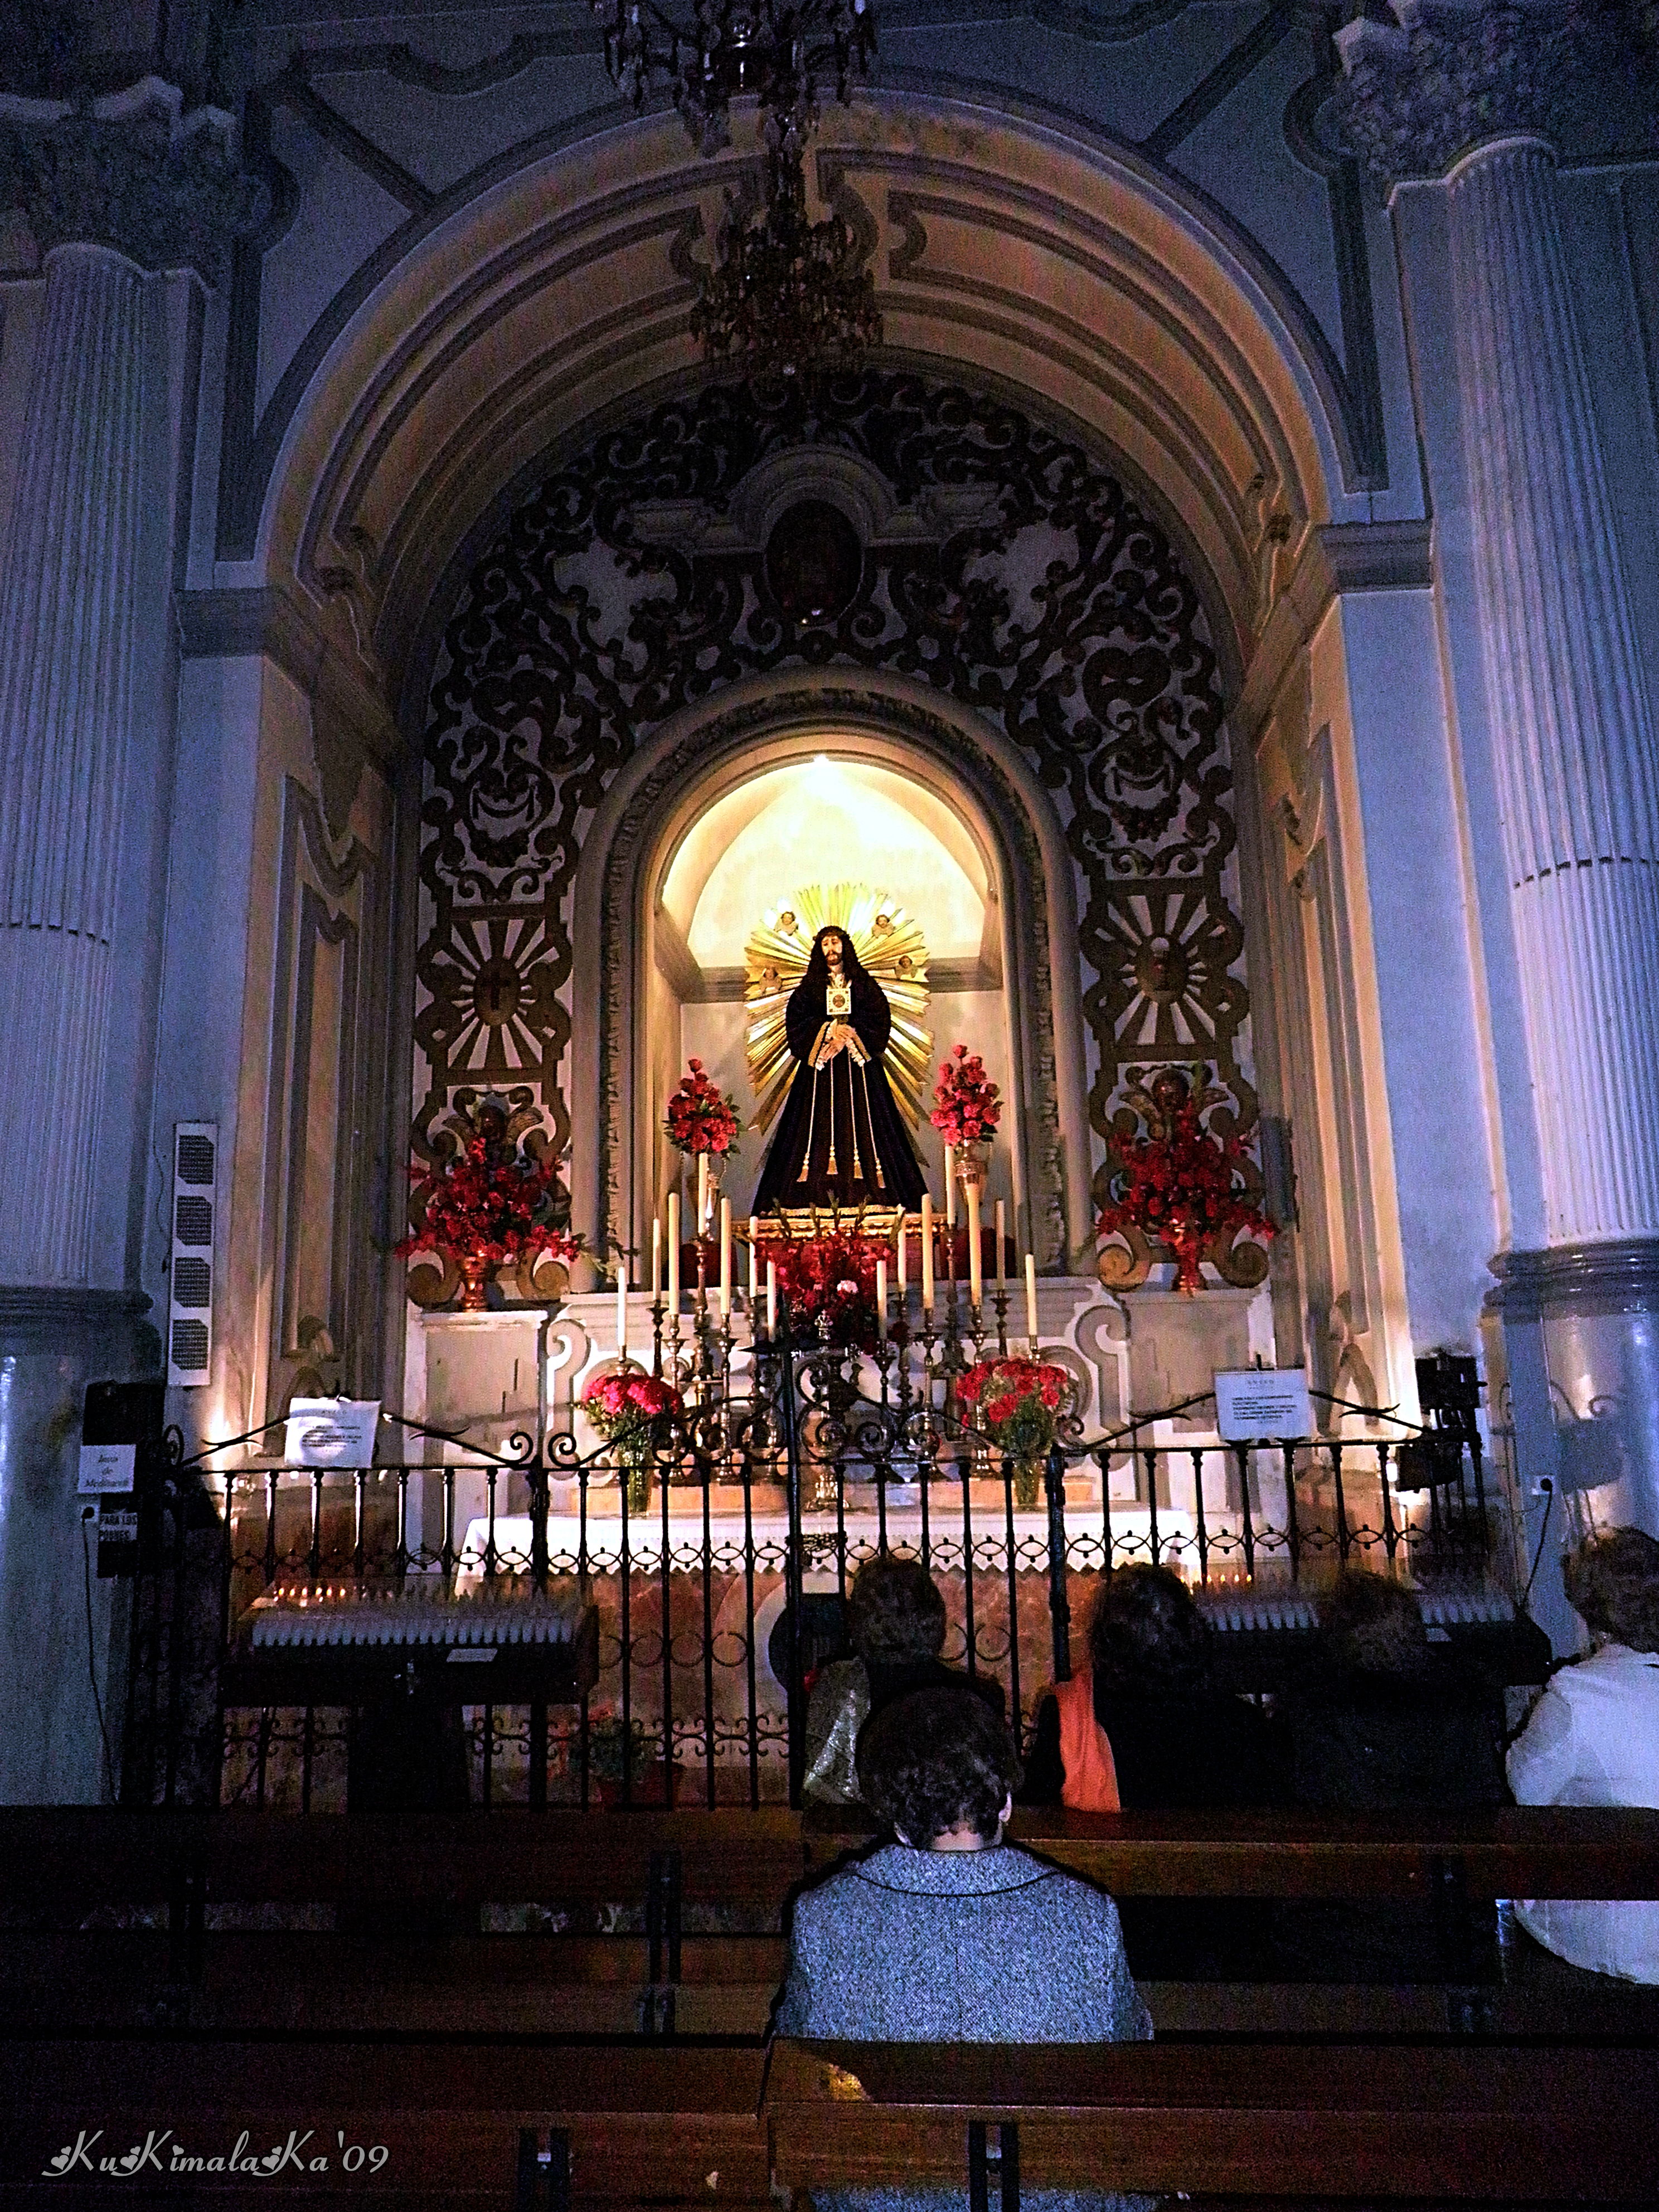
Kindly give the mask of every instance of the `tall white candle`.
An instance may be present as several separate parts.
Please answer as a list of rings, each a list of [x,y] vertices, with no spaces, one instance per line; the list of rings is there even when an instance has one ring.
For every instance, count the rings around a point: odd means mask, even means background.
[[[670,1193],[667,1202],[667,1304],[669,1314],[678,1316],[679,1311],[681,1267],[681,1203],[678,1191]]]
[[[730,1319],[732,1292],[732,1204],[729,1198],[721,1198],[720,1210],[720,1310],[722,1320]]]
[[[777,1276],[775,1262],[769,1259],[766,1267],[766,1297],[767,1326],[769,1335],[775,1335],[777,1328]]]
[[[933,1235],[933,1206],[930,1194],[924,1194],[921,1202],[921,1296],[924,1307],[929,1316],[933,1314],[934,1299]]]
[[[653,1304],[659,1298],[661,1291],[661,1251],[662,1224],[660,1216],[655,1216],[653,1222],[652,1242],[651,1293]]]
[[[625,1260],[618,1261],[617,1284],[617,1356],[620,1361],[627,1357],[628,1319],[628,1270]]]
[[[884,1258],[878,1260],[876,1267],[878,1330],[880,1341],[886,1343],[888,1337],[888,1270],[886,1261]]]
[[[902,1308],[908,1295],[908,1217],[901,1208],[896,1226],[896,1285]]]
[[[1036,1350],[1038,1330],[1036,1282],[1034,1255],[1028,1251],[1024,1258],[1028,1347],[1033,1355]]]
[[[751,1325],[757,1305],[760,1279],[759,1268],[759,1217],[750,1214],[750,1220],[749,1282],[748,1285]]]
[[[1006,1290],[1006,1230],[1005,1201],[998,1200],[995,1204],[994,1213],[996,1247],[996,1269],[999,1290]]]
[[[982,1302],[982,1260],[981,1237],[979,1188],[977,1183],[970,1182],[966,1190],[969,1267],[969,1295],[971,1306],[977,1309]]]
[[[955,1229],[956,1216],[955,1146],[948,1142],[945,1147],[945,1215],[947,1231]]]
[[[708,1153],[699,1152],[697,1156],[697,1198],[696,1235],[700,1238],[706,1234],[709,1219],[709,1163]]]

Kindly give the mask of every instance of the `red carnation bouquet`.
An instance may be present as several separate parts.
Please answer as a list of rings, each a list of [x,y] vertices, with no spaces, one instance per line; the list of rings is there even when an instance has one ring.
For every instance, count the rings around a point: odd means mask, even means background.
[[[685,1410],[680,1393],[666,1382],[637,1370],[625,1370],[595,1377],[584,1390],[580,1404],[593,1426],[605,1440],[617,1444],[626,1453],[665,1442]]]
[[[1170,1113],[1163,1135],[1135,1137],[1117,1133],[1109,1142],[1119,1164],[1111,1182],[1112,1200],[1097,1218],[1102,1236],[1132,1229],[1163,1243],[1176,1260],[1178,1289],[1189,1295],[1201,1287],[1200,1262],[1205,1249],[1225,1234],[1244,1229],[1265,1238],[1274,1235],[1274,1224],[1248,1194],[1243,1164],[1248,1156],[1244,1139],[1234,1132],[1221,1136],[1202,1127],[1200,1103],[1190,1099]]]
[[[873,1349],[877,1340],[876,1267],[891,1249],[886,1239],[852,1231],[836,1230],[807,1237],[778,1239],[766,1247],[768,1256],[775,1260],[780,1290],[787,1300],[790,1325],[798,1340],[817,1340],[820,1315],[829,1316],[829,1340],[832,1345]]]
[[[398,1257],[427,1249],[457,1261],[470,1260],[493,1267],[545,1254],[567,1263],[580,1251],[580,1239],[551,1220],[555,1201],[563,1194],[555,1162],[538,1163],[520,1154],[507,1144],[483,1133],[471,1137],[458,1157],[437,1167],[417,1163],[410,1171],[411,1190],[420,1207],[420,1225],[393,1248]]]
[[[1007,1358],[977,1362],[968,1369],[957,1383],[957,1395],[977,1412],[999,1446],[1015,1462],[1016,1502],[1027,1508],[1036,1504],[1038,1473],[1056,1434],[1058,1416],[1072,1389],[1073,1376],[1057,1364],[1027,1358]]]
[[[725,1155],[734,1152],[740,1123],[734,1099],[720,1091],[697,1058],[690,1058],[687,1073],[668,1101],[665,1125],[671,1143],[680,1152],[691,1157],[702,1153]]]
[[[958,1148],[991,1139],[998,1130],[1002,1108],[996,1085],[987,1080],[981,1056],[969,1054],[964,1043],[957,1044],[949,1060],[941,1065],[934,1095],[935,1105],[929,1119],[947,1142]]]

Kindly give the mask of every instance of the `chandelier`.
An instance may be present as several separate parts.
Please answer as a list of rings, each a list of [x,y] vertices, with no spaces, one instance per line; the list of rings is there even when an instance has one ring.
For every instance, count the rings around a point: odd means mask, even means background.
[[[750,94],[789,133],[803,135],[815,119],[818,83],[833,80],[836,99],[846,105],[853,73],[864,74],[875,46],[875,21],[866,0],[697,0],[690,21],[678,21],[652,0],[592,0],[594,13],[605,23],[605,64],[613,81],[638,112],[651,92],[671,88],[675,106],[699,152],[708,156],[730,144],[729,104],[733,96]]]
[[[871,271],[860,264],[851,225],[837,213],[815,223],[808,219],[803,163],[798,147],[787,144],[767,152],[763,205],[757,214],[744,210],[729,195],[712,268],[702,276],[690,326],[710,362],[732,366],[758,385],[797,378],[803,385],[824,371],[854,367],[883,334]]]

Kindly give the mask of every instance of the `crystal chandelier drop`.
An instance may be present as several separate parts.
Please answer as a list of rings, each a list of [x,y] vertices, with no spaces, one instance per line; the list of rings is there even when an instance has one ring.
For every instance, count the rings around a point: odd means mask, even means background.
[[[672,89],[674,104],[699,152],[710,155],[730,143],[729,106],[732,98],[751,94],[786,131],[803,135],[815,119],[818,86],[833,82],[836,99],[848,102],[852,76],[864,74],[875,47],[875,20],[866,0],[696,0],[690,20],[678,21],[652,0],[592,0],[594,12],[605,25],[606,70],[636,111],[653,91]]]
[[[837,213],[815,223],[808,219],[803,161],[797,144],[787,142],[767,151],[763,206],[753,215],[728,198],[713,266],[702,281],[690,325],[709,362],[738,369],[750,381],[763,385],[793,378],[803,385],[820,374],[855,367],[883,335],[872,274],[860,264],[851,225]]]

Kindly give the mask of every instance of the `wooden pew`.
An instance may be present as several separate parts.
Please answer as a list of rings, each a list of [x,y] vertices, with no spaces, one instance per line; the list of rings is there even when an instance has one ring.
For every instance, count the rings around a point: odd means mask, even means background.
[[[1066,2186],[1265,2198],[1651,2202],[1659,2191],[1659,2109],[1650,2050],[1188,2048],[778,2043],[771,2054],[763,2106],[775,2179],[795,2190],[934,2182],[985,2186],[989,2131],[998,2135],[1005,2192],[1012,2163],[1021,2189]]]

